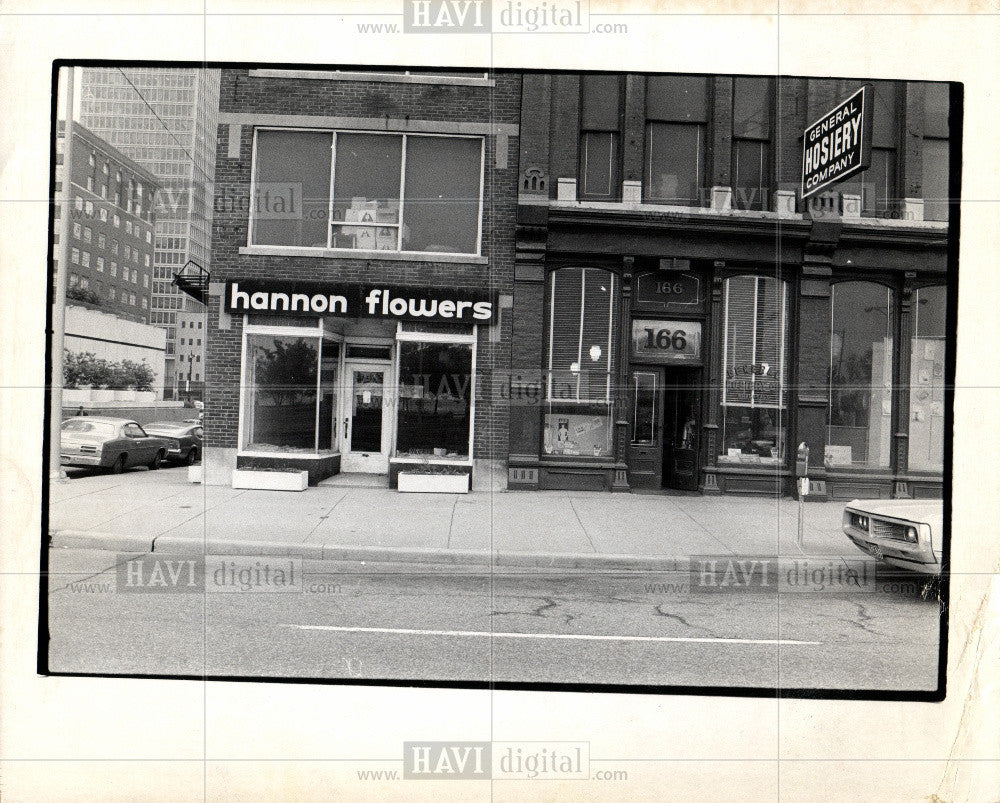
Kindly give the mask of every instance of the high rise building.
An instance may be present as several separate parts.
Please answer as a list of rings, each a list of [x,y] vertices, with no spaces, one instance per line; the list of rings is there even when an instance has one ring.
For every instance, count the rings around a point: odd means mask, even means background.
[[[177,312],[200,312],[198,303],[183,295],[172,283],[173,276],[191,259],[208,270],[214,189],[215,149],[219,100],[219,71],[204,68],[130,67],[81,69],[77,120],[156,176],[162,184],[156,200],[155,247],[150,322],[166,330],[166,393],[171,396],[177,388]]]

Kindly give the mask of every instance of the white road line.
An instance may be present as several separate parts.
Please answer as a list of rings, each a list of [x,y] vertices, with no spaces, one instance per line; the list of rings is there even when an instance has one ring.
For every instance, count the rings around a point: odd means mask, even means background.
[[[715,643],[724,644],[795,645],[821,645],[819,641],[806,641],[786,639],[754,639],[732,638],[688,637],[565,634],[468,631],[384,628],[284,624],[288,628],[349,633],[373,633],[407,635],[504,638],[521,639],[547,639],[646,642]]]

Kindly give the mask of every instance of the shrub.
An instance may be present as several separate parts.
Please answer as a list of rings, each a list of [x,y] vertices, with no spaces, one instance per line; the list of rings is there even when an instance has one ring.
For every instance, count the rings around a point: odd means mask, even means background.
[[[114,363],[89,352],[75,353],[66,350],[64,354],[64,386],[68,388],[77,388],[81,386],[89,386],[93,388],[146,391],[152,390],[155,375],[151,367],[144,361],[139,363],[129,360]]]
[[[98,306],[102,306],[102,299],[96,292],[88,289],[83,289],[79,287],[71,287],[66,292],[67,299],[85,302]]]

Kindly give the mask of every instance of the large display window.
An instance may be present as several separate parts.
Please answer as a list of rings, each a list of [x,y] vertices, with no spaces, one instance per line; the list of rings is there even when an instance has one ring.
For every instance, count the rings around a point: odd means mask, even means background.
[[[613,454],[612,397],[611,389],[612,352],[617,284],[615,274],[602,269],[570,267],[553,271],[550,275],[549,343],[546,402],[543,417],[543,454],[551,456],[606,458]]]
[[[893,367],[893,331],[894,311],[892,290],[884,285],[860,281],[834,283],[831,288],[830,399],[827,418],[828,436],[824,462],[829,467],[868,467],[885,468],[890,465]]]
[[[245,337],[242,434],[240,448],[246,452],[320,453],[335,450],[337,443],[336,407],[339,354],[340,344],[325,337],[319,328],[260,327],[248,327]]]
[[[425,457],[468,458],[470,454],[470,436],[472,423],[473,371],[473,343],[407,341],[399,342],[399,385],[397,423],[396,454],[401,457]]]
[[[729,277],[724,284],[724,316],[722,412],[722,430],[720,463],[783,464],[786,456],[788,391],[786,373],[786,362],[788,331],[788,283],[773,277],[748,276]]]
[[[908,468],[917,471],[942,471],[944,454],[945,357],[946,289],[943,285],[916,289],[913,298],[913,335],[911,342],[909,412]]]

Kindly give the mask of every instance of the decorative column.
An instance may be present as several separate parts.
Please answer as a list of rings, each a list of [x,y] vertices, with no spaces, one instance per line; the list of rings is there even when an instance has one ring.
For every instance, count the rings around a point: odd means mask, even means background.
[[[908,473],[910,394],[911,379],[910,370],[912,352],[914,279],[917,273],[908,271],[904,275],[904,282],[900,302],[900,322],[897,352],[899,356],[898,384],[894,387],[893,401],[896,424],[894,435],[895,479],[893,490],[893,498],[912,498],[912,491],[907,480],[900,478]]]
[[[799,443],[805,442],[810,451],[809,467],[810,489],[808,500],[821,501],[829,498],[824,457],[827,440],[827,417],[830,399],[829,368],[831,329],[831,295],[832,257],[839,240],[841,225],[839,221],[814,220],[804,254],[800,275],[796,335],[796,356],[793,399],[796,425],[795,437],[786,445],[792,462]]]
[[[621,277],[621,290],[618,307],[618,335],[616,345],[617,363],[613,368],[612,382],[614,390],[613,394],[615,421],[615,465],[611,491],[628,491],[630,487],[628,480],[627,451],[628,425],[627,412],[628,365],[629,357],[631,300],[634,256],[624,256]]]
[[[724,323],[722,297],[724,279],[719,273],[725,266],[725,262],[716,262],[711,279],[710,315],[708,323],[709,333],[709,346],[704,371],[706,390],[702,421],[701,453],[701,463],[704,467],[700,489],[703,494],[720,494],[722,490],[719,485],[716,470],[717,458],[719,447],[718,438],[722,383],[725,379],[721,374],[723,334]]]

